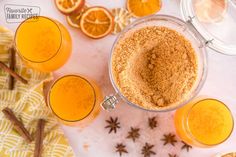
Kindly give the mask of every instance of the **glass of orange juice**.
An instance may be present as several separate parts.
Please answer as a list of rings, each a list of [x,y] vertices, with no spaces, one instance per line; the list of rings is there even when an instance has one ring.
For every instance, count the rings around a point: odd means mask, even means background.
[[[28,66],[41,71],[46,72],[50,72],[55,70],[61,67],[68,59],[71,53],[72,49],[72,43],[70,35],[66,28],[62,24],[57,21],[47,17],[42,16],[38,16],[37,19],[29,18],[22,22],[19,26],[16,31],[15,38],[15,46],[19,55]]]
[[[78,75],[65,75],[56,80],[52,85],[48,93],[47,101],[52,111],[63,124],[67,125],[84,127],[90,123],[96,118],[100,111],[100,107],[99,103],[100,103],[102,99],[102,95],[100,89],[97,84],[93,81],[85,78]]]
[[[177,110],[174,117],[176,131],[180,138],[188,144],[200,147],[211,147],[220,144],[228,139],[231,134],[233,130],[234,124],[233,117],[230,110],[224,103],[220,101],[215,99],[208,98],[192,102]]]

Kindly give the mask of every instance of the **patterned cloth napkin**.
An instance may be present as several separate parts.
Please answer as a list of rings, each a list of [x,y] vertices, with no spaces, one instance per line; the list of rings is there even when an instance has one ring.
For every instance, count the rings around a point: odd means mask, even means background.
[[[27,68],[22,64],[22,63],[18,56],[16,59],[16,72],[29,81],[30,82],[26,85],[18,81],[16,81],[14,90],[8,90],[8,81],[9,77],[7,73],[0,69],[0,110],[7,107],[11,108],[16,115],[23,123],[27,129],[34,137],[36,130],[37,123],[38,119],[42,118],[46,120],[46,125],[44,130],[45,134],[43,145],[43,152],[42,157],[74,157],[74,154],[65,137],[63,133],[60,129],[57,121],[46,104],[43,93],[43,83],[52,79],[52,75],[48,73],[44,73],[40,72]],[[0,157],[29,157],[33,156],[34,150],[34,141],[29,144],[13,129],[13,126],[9,120],[5,118],[2,112],[0,111]],[[7,50],[9,45],[13,40],[13,33],[6,29],[0,26],[0,60],[8,64],[9,55]]]

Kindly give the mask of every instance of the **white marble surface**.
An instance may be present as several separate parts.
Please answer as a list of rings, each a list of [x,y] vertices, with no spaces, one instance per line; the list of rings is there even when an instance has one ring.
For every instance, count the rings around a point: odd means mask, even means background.
[[[236,150],[236,131],[234,130],[231,137],[224,143],[216,147],[207,149],[194,148],[187,153],[186,151],[181,151],[181,143],[179,142],[176,147],[168,146],[163,146],[160,140],[164,133],[175,132],[173,124],[173,112],[163,113],[153,113],[147,112],[131,107],[124,103],[121,103],[113,112],[109,113],[102,111],[96,120],[91,125],[84,129],[62,126],[62,127],[72,146],[77,157],[118,157],[119,155],[114,151],[114,147],[117,142],[124,142],[127,146],[129,154],[123,156],[132,157],[141,157],[140,153],[145,141],[155,145],[154,149],[156,152],[158,157],[168,157],[168,153],[175,153],[180,157],[212,157],[218,153],[230,150]],[[73,53],[67,64],[57,71],[55,72],[55,76],[70,73],[78,73],[92,78],[98,82],[105,94],[108,94],[113,92],[108,76],[108,68],[107,66],[108,58],[111,48],[116,36],[111,35],[99,40],[93,40],[86,37],[78,30],[71,28],[67,23],[64,16],[55,8],[53,0],[49,1],[43,0],[0,0],[0,24],[8,27],[14,31],[18,24],[12,24],[6,23],[4,12],[4,4],[17,4],[39,6],[41,9],[41,15],[52,17],[58,20],[68,28],[73,40]],[[222,55],[208,49],[208,59],[209,63],[208,68],[208,76],[205,84],[199,95],[207,96],[219,99],[226,103],[231,109],[236,119],[236,80],[236,57]],[[159,13],[180,17],[179,4],[179,0],[163,0],[163,7]],[[122,127],[117,134],[108,134],[108,130],[104,130],[105,120],[110,116],[118,116]],[[89,5],[101,5],[110,8],[125,6],[125,0],[88,0]],[[137,126],[141,128],[141,138],[135,143],[125,139],[130,126]],[[147,127],[147,118],[150,116],[157,116],[159,120],[159,127],[153,131]],[[88,148],[85,149],[84,145],[88,145]]]

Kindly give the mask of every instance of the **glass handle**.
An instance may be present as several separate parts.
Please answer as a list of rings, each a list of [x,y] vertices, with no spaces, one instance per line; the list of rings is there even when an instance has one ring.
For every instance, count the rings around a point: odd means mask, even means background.
[[[116,96],[114,95],[109,95],[111,96],[106,96],[101,104],[101,106],[104,110],[109,111],[113,110],[118,102],[118,100]]]
[[[195,32],[196,35],[199,36],[205,45],[206,46],[210,44],[211,44],[214,39],[205,39],[201,34],[195,27],[193,24],[193,19],[196,17],[190,17],[189,15],[189,18],[186,23],[187,23],[188,28],[192,30],[194,32]]]

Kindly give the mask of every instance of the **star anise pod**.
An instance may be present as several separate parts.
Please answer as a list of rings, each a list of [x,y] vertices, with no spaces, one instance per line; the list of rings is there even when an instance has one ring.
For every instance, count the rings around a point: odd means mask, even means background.
[[[148,123],[150,128],[153,129],[157,127],[157,122],[156,117],[151,117],[153,118],[148,118]]]
[[[126,146],[124,144],[120,143],[119,142],[116,146],[116,152],[118,152],[121,157],[123,153],[128,153],[127,149],[126,151]]]
[[[187,150],[188,153],[191,148],[192,150],[192,146],[191,146],[186,143],[182,141],[180,141],[184,144],[183,145],[181,148],[182,150],[185,149]]]
[[[136,142],[134,141],[140,137],[139,131],[141,130],[139,128],[135,128],[131,127],[131,129],[128,133],[128,136],[125,138],[129,138],[133,140],[133,142]]]
[[[114,120],[111,116],[110,119],[111,120],[107,120],[105,121],[109,124],[104,128],[110,128],[109,133],[110,134],[113,130],[114,132],[115,133],[118,131],[116,130],[120,128],[120,122],[118,122],[118,118],[117,116]]]
[[[175,154],[168,154],[169,157],[177,157],[177,155]]]
[[[170,133],[168,134],[164,134],[164,138],[160,140],[164,141],[164,145],[169,144],[173,145],[174,146],[176,145],[174,144],[178,141],[175,139],[175,135]]]
[[[156,154],[153,150],[152,152],[152,147],[153,149],[154,145],[151,145],[147,143],[146,142],[144,147],[143,145],[142,152],[143,156],[146,157],[150,157],[151,155],[155,155]]]

